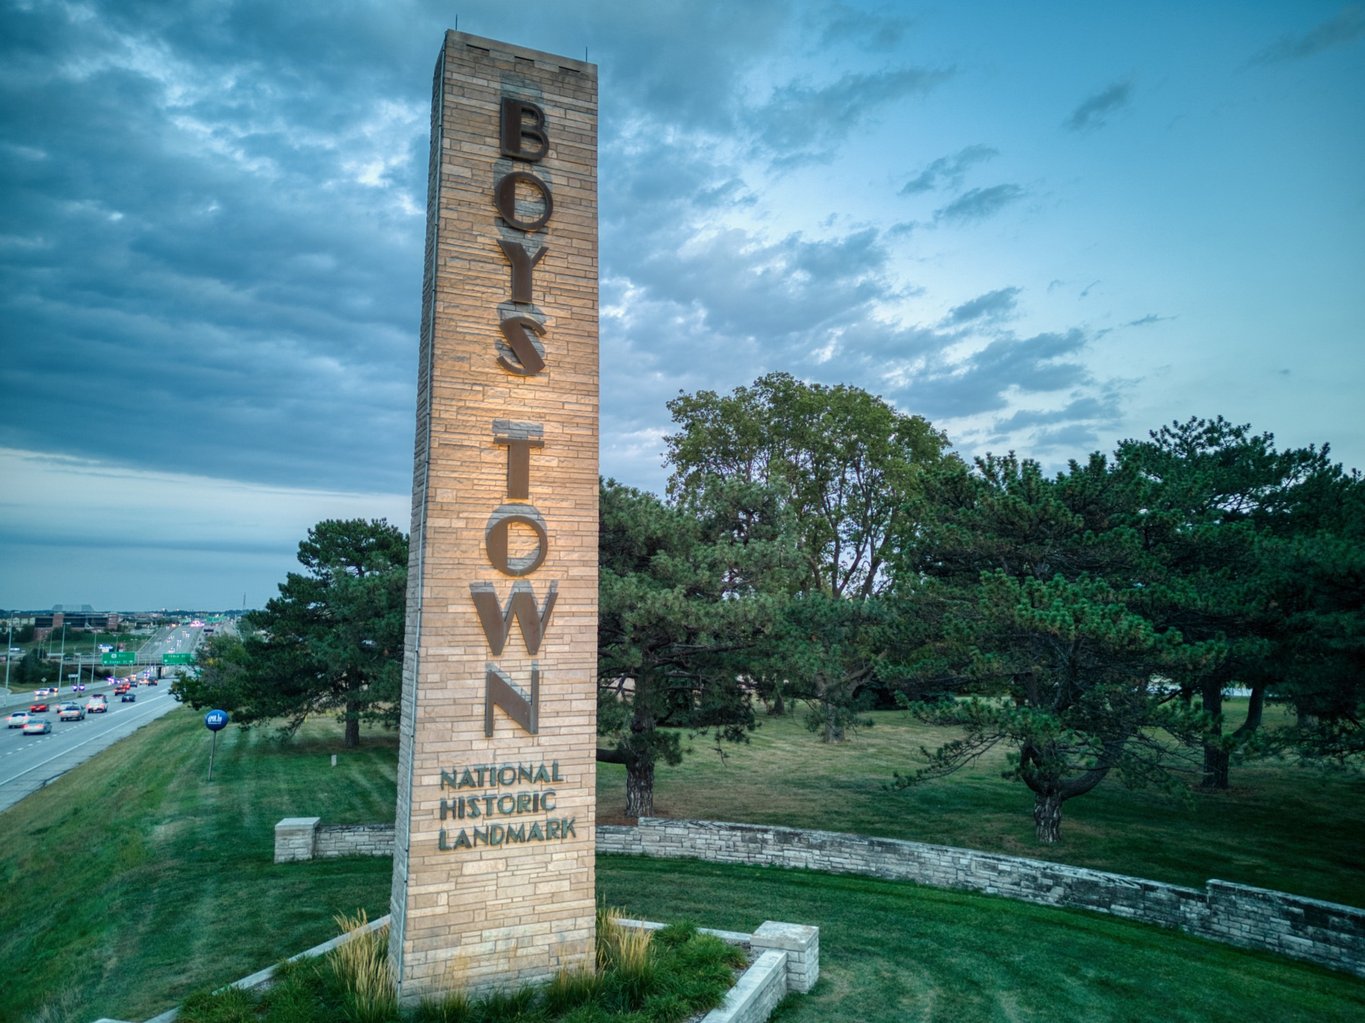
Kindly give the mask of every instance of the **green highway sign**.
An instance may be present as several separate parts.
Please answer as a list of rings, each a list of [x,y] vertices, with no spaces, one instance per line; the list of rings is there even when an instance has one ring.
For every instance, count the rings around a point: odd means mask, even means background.
[[[105,666],[116,665],[129,665],[136,664],[136,652],[129,651],[127,652],[117,652],[103,653],[101,656],[101,664]]]
[[[191,653],[168,653],[163,655],[163,664],[168,665],[188,665],[193,663],[195,656]]]

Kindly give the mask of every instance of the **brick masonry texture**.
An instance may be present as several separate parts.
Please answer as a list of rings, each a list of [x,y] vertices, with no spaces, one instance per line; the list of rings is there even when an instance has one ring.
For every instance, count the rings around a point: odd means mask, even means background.
[[[642,818],[637,826],[600,825],[595,832],[598,853],[696,859],[759,866],[783,866],[910,881],[934,887],[967,890],[1053,906],[1098,911],[1237,946],[1274,952],[1365,977],[1365,909],[1210,879],[1202,891],[1112,873],[950,847],[840,833],[731,823]],[[792,991],[806,991],[818,976],[818,933],[810,966],[794,959],[790,984]],[[281,826],[317,818],[288,818],[276,827],[276,863],[291,859],[298,843]],[[347,854],[364,854],[358,846]],[[788,947],[777,940],[772,947]]]
[[[540,981],[593,956],[598,444],[597,87],[594,65],[453,32],[445,38],[434,77],[425,272],[418,363],[416,440],[394,863],[390,949],[404,1005],[455,986],[470,989]],[[470,587],[491,588],[500,610],[509,606],[515,586],[530,587],[536,608],[543,608],[553,585],[557,599],[536,643],[514,621],[498,650],[484,626]],[[504,97],[543,110],[543,125],[523,119],[524,141],[543,128],[550,144],[540,160],[528,141],[518,157],[503,155],[499,128]],[[486,784],[457,789],[449,772],[489,765],[553,765],[554,783]],[[493,709],[493,736],[485,736],[485,688],[490,666],[511,682],[502,699],[526,704],[538,679],[538,722],[519,724],[501,705]],[[545,366],[538,371],[505,340],[502,324],[514,317],[535,324]],[[526,184],[514,191],[512,212],[495,204],[496,184],[511,174],[532,175],[554,199],[550,219],[532,231],[546,194]],[[530,301],[513,301],[512,247],[538,259],[530,271]],[[501,515],[507,550],[500,562],[488,537]],[[465,819],[458,799],[479,798],[479,820]],[[515,800],[552,794],[553,812]],[[541,540],[526,522],[527,508],[544,526]],[[377,840],[364,833],[337,837],[338,842]],[[485,799],[513,795],[505,810]],[[544,561],[516,560],[540,550]],[[525,442],[516,451],[498,437]],[[510,470],[520,458],[522,484]]]

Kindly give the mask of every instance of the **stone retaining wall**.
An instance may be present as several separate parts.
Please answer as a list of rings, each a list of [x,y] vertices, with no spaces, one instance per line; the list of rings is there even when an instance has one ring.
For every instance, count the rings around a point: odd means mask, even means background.
[[[697,859],[737,864],[782,866],[863,875],[1003,896],[1033,903],[1102,912],[1242,947],[1272,951],[1365,977],[1365,910],[1217,880],[1208,881],[1202,890],[1054,863],[929,844],[830,832],[745,824],[642,818],[636,826],[597,826],[598,852]],[[382,826],[323,826],[314,818],[290,818],[276,826],[276,862],[327,855],[388,854],[393,844],[384,845]],[[314,833],[310,854],[302,855],[310,825]]]
[[[911,881],[936,887],[969,890],[1053,906],[1098,911],[1244,947],[1266,950],[1365,976],[1365,910],[1212,879],[1201,890],[1054,863],[935,845],[829,832],[745,824],[642,818],[637,827],[598,826],[597,851],[753,865],[794,867]]]
[[[395,830],[393,825],[370,824],[366,825],[320,825],[316,833],[314,852],[315,858],[331,858],[354,855],[391,856],[394,850]]]
[[[277,824],[275,830],[274,862],[278,863],[350,856],[392,856],[394,848],[395,825],[370,824],[358,825],[323,825],[317,817],[284,818]]]

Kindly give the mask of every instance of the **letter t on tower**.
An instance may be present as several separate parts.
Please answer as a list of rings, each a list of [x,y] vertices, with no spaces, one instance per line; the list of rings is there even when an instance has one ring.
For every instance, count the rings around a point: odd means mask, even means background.
[[[595,65],[450,31],[438,60],[434,84],[399,764],[390,954],[405,1006],[456,988],[474,991],[550,980],[560,969],[591,968],[594,951],[594,842],[598,448],[597,89]],[[523,791],[470,793],[470,805],[507,809],[508,819],[490,818],[485,831],[453,831],[443,781],[469,765],[533,765],[555,763],[553,802],[533,782]],[[538,841],[480,841],[480,836],[545,836]],[[534,816],[552,804],[554,820]]]

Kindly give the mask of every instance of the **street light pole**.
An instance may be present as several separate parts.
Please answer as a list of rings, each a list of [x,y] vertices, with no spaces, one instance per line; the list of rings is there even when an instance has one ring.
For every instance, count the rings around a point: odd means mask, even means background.
[[[13,619],[11,616],[8,620],[8,636],[5,663],[5,675],[4,688],[6,700],[10,695],[9,680],[10,672],[11,652],[13,648],[12,635],[13,637]]]

